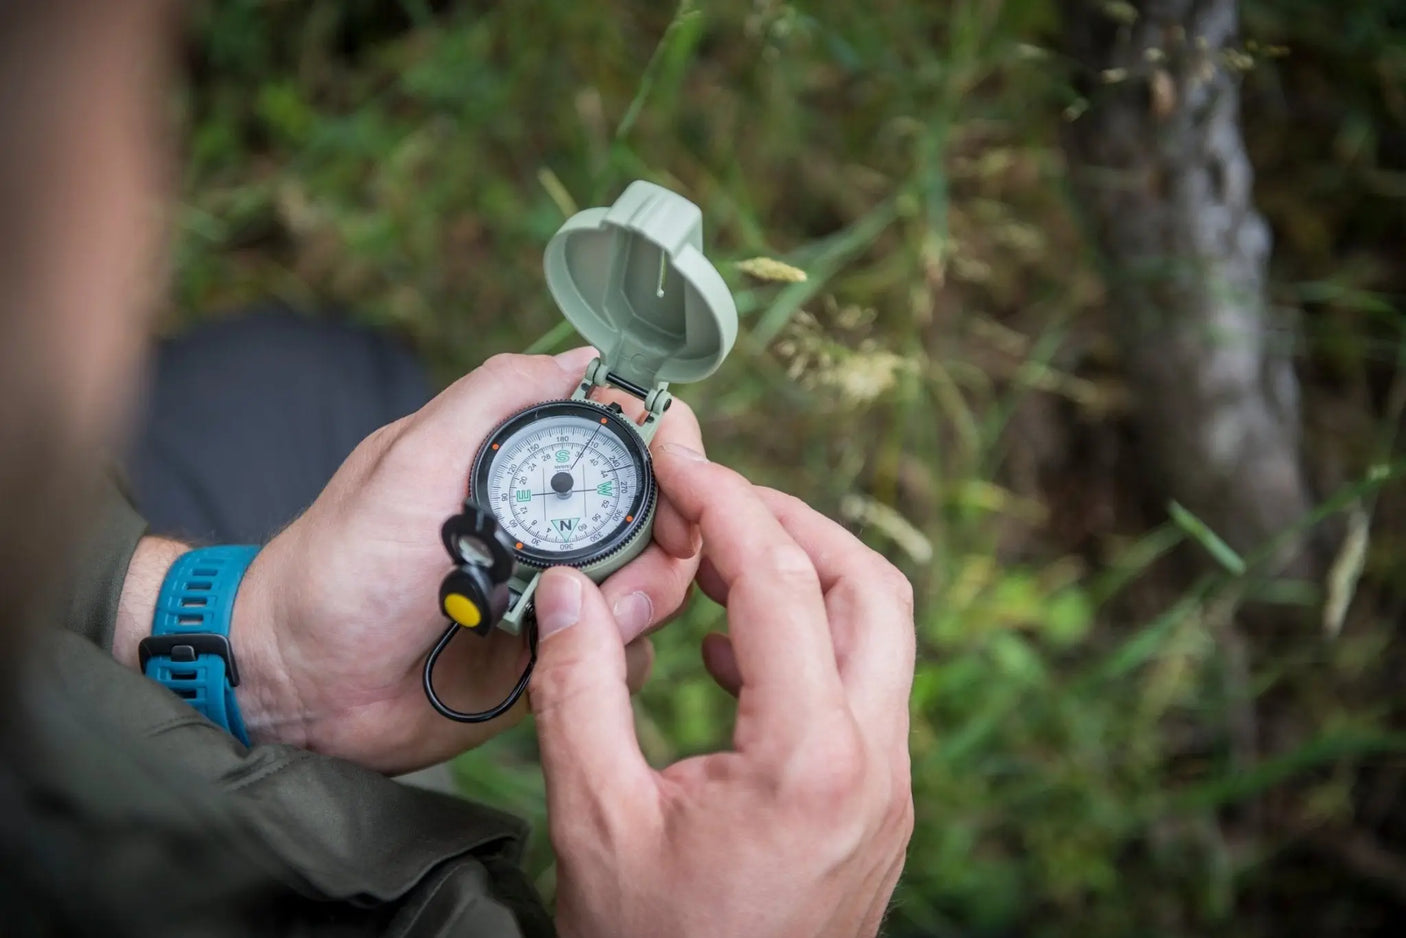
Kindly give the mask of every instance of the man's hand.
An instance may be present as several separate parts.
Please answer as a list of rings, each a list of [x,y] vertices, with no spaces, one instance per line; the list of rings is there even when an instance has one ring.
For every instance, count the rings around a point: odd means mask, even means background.
[[[698,582],[709,596],[728,607],[729,636],[710,636],[704,647],[704,663],[717,682],[739,697],[732,751],[690,758],[656,772],[645,763],[635,736],[627,687],[627,659],[609,600],[577,571],[560,568],[547,572],[538,589],[539,661],[530,689],[546,775],[550,834],[558,859],[558,926],[564,937],[745,935],[753,937],[874,935],[900,873],[913,821],[908,743],[908,703],[914,664],[912,588],[898,571],[835,524],[788,495],[753,487],[740,476],[676,446],[663,446],[656,460],[657,477],[684,521],[701,527],[705,560]]]
[[[421,669],[427,652],[447,623],[438,607],[438,586],[451,563],[439,539],[440,524],[461,508],[473,456],[491,429],[516,411],[538,402],[570,396],[594,352],[584,348],[555,357],[506,355],[491,359],[415,413],[372,434],[350,456],[309,509],[262,550],[247,573],[236,602],[231,633],[243,680],[237,694],[253,740],[281,740],[350,759],[386,772],[407,771],[440,761],[484,741],[522,716],[525,706],[489,724],[465,725],[446,720],[431,709],[421,689]],[[656,514],[655,543],[603,584],[604,601],[614,613],[616,645],[627,648],[632,683],[642,683],[653,654],[642,634],[678,608],[697,567],[697,537],[665,497]],[[490,636],[462,635],[448,648],[436,670],[437,686],[448,702],[463,710],[483,709],[502,698],[525,666],[527,655],[522,639],[496,630]],[[690,410],[677,402],[662,422],[656,441],[700,446],[698,426]],[[637,403],[621,397],[627,413]]]

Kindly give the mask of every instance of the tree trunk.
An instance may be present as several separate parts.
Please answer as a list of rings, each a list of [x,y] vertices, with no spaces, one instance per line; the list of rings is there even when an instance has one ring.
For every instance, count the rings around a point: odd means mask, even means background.
[[[1119,340],[1135,394],[1151,469],[1161,492],[1184,503],[1240,551],[1253,549],[1296,522],[1310,508],[1310,493],[1300,464],[1298,386],[1290,359],[1294,332],[1270,313],[1265,286],[1271,236],[1252,199],[1253,174],[1239,128],[1236,0],[1139,0],[1135,3],[1064,1],[1068,49],[1085,71],[1089,107],[1068,126],[1064,143],[1078,194],[1104,259]],[[1300,575],[1313,573],[1316,566],[1299,541],[1283,556]]]

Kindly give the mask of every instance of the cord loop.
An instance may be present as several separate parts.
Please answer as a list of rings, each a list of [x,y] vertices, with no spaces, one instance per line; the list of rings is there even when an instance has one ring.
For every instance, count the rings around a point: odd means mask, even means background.
[[[510,710],[526,690],[537,659],[537,631],[535,619],[529,616],[524,624],[529,650],[529,659],[524,670],[512,689],[504,699],[494,706],[483,711],[471,712],[457,710],[444,703],[435,691],[433,683],[433,671],[439,657],[460,631],[465,631],[464,627],[452,621],[428,655],[422,672],[423,686],[427,698],[436,711],[448,719],[463,723],[482,723],[495,719]]]

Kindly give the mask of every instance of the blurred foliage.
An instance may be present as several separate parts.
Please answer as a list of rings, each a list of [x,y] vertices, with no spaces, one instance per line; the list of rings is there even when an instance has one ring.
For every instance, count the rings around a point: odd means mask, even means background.
[[[917,830],[889,927],[894,935],[1286,933],[1297,923],[1271,910],[1275,896],[1309,896],[1350,927],[1379,926],[1406,888],[1338,856],[1334,831],[1392,838],[1391,799],[1400,782],[1399,702],[1390,696],[1406,553],[1390,469],[1403,400],[1399,260],[1406,191],[1406,21],[1400,3],[1249,0],[1246,9],[1246,127],[1277,241],[1275,299],[1303,322],[1311,450],[1332,513],[1375,513],[1350,611],[1335,641],[1306,625],[1322,586],[1276,583],[1262,558],[1241,558],[1195,580],[1176,558],[1215,543],[1215,519],[1173,518],[1144,485],[1098,274],[1066,187],[1058,132],[1081,108],[1057,48],[1058,12],[1050,0],[653,3],[206,0],[193,5],[172,325],[273,296],[305,311],[335,311],[407,336],[448,381],[496,351],[571,345],[542,281],[540,251],[566,214],[611,200],[631,178],[646,177],[688,195],[704,209],[707,248],[735,290],[744,322],[735,352],[718,376],[679,391],[700,414],[711,454],[848,522],[915,581],[921,654],[912,703]],[[698,662],[699,637],[725,625],[721,610],[700,599],[657,640],[655,676],[637,702],[640,739],[655,762],[726,744],[733,710]],[[548,893],[552,879],[530,726],[458,761],[464,791],[532,818],[538,833],[529,863]],[[1281,603],[1298,630],[1246,651],[1230,624],[1247,596]],[[759,283],[736,263],[771,257],[807,271],[804,283]],[[1383,778],[1388,806],[1367,817],[1357,795]],[[1276,729],[1261,751],[1253,726],[1269,709]],[[1086,15],[1126,15],[1126,4],[1090,4]]]

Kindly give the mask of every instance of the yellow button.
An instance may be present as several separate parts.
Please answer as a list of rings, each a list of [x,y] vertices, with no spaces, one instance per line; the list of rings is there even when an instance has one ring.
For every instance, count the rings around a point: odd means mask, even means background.
[[[480,624],[482,617],[479,607],[465,596],[456,593],[446,596],[444,603],[444,610],[450,618],[461,626],[472,628]]]

